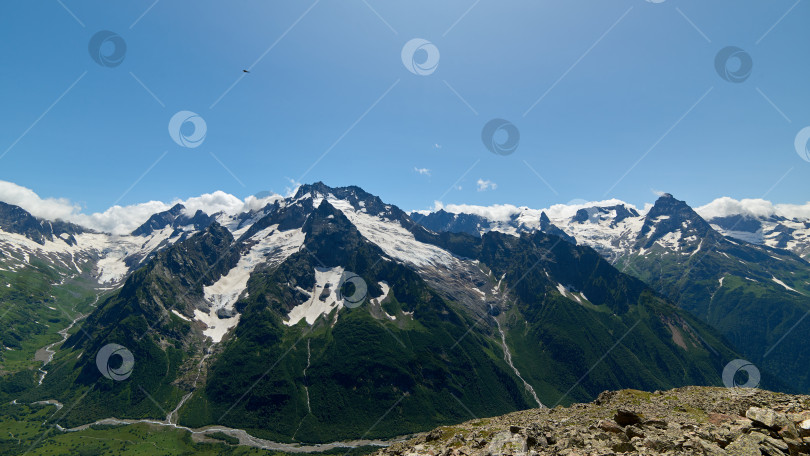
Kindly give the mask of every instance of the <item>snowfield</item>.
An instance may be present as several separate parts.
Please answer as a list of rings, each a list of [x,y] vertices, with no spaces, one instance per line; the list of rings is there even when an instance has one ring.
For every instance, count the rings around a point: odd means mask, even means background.
[[[322,315],[327,315],[335,309],[339,309],[343,307],[343,300],[338,298],[338,286],[345,271],[342,267],[327,268],[315,267],[315,273],[316,283],[309,299],[303,303],[291,309],[288,315],[289,320],[283,323],[288,326],[293,326],[298,323],[304,318],[311,326]]]
[[[246,254],[242,255],[236,266],[212,285],[204,287],[204,295],[207,301],[216,309],[225,308],[230,309],[245,289],[250,276],[259,264],[278,265],[291,255],[299,250],[304,242],[305,234],[300,230],[278,231],[278,225],[274,225],[256,233],[250,238],[250,242],[256,242]]]
[[[376,244],[390,257],[420,269],[431,267],[439,267],[450,268],[458,264],[459,260],[452,254],[438,247],[418,241],[411,232],[398,223],[381,217],[368,214],[365,209],[358,211],[349,202],[331,197],[327,201],[345,215],[365,238]]]

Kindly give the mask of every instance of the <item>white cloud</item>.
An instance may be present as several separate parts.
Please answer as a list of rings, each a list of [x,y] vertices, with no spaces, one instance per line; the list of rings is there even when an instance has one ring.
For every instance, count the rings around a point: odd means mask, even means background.
[[[271,194],[262,197],[250,196],[242,200],[235,196],[221,191],[217,191],[213,193],[190,198],[184,201],[180,200],[175,200],[172,204],[180,203],[186,207],[185,213],[190,216],[194,214],[197,210],[201,210],[205,213],[211,215],[221,212],[232,215],[253,210],[261,209],[267,205],[284,198],[281,195]]]
[[[437,143],[435,143],[434,146],[435,149],[441,149],[442,147],[443,146]]]
[[[499,204],[491,206],[460,205],[454,204],[444,205],[438,201],[434,205],[435,210],[442,208],[446,211],[452,213],[466,213],[481,216],[494,221],[508,221],[513,214],[520,213],[522,209],[516,206],[507,204]]]
[[[480,192],[490,190],[496,190],[497,188],[497,184],[489,180],[479,179],[477,181],[477,190]]]
[[[704,206],[695,209],[703,218],[710,219],[716,217],[722,217],[734,215],[747,215],[757,217],[769,217],[773,215],[781,216],[791,219],[810,220],[810,202],[801,205],[785,204],[774,204],[769,201],[761,199],[746,199],[738,200],[728,197],[723,197],[715,200]]]
[[[53,219],[61,218],[65,219],[73,214],[78,213],[80,206],[69,201],[63,198],[53,198],[41,199],[34,191],[10,182],[0,181],[0,201],[10,204],[22,207],[32,214],[38,217]]]
[[[282,200],[284,197],[280,195],[269,192],[263,192],[260,194],[264,196],[257,196],[253,195],[248,197],[244,200],[244,205],[241,210],[242,211],[251,211],[261,209],[265,207],[266,205],[274,203],[275,201]],[[240,211],[238,211],[235,213],[239,213]]]
[[[805,221],[810,221],[810,202],[801,205],[779,204],[775,205],[777,215],[792,219],[797,219]]]
[[[193,197],[188,199],[182,203],[186,208],[185,213],[191,216],[199,210],[211,214],[221,212],[233,213],[234,210],[244,206],[244,202],[238,198],[222,191],[217,191],[211,194],[205,194],[198,197]]]
[[[431,170],[426,168],[420,168],[414,167],[414,171],[421,175],[431,176]]]
[[[282,197],[278,195],[271,195],[261,198],[250,196],[244,200],[221,191],[190,198],[184,200],[176,199],[170,202],[151,201],[129,206],[114,206],[102,212],[87,214],[81,212],[81,206],[63,198],[42,198],[31,190],[10,182],[0,181],[0,201],[19,206],[33,215],[44,219],[53,220],[62,219],[94,230],[118,234],[128,234],[146,221],[153,214],[164,211],[179,203],[186,207],[186,214],[193,215],[198,209],[210,215],[220,212],[234,214],[260,208]]]
[[[286,179],[290,182],[291,186],[287,187],[285,187],[285,196],[290,197],[294,196],[302,184],[298,182],[291,178]]]
[[[130,232],[144,222],[153,214],[172,207],[165,203],[154,201],[126,207],[114,206],[101,213],[85,214],[81,213],[81,206],[63,198],[42,198],[33,191],[29,189],[10,182],[0,181],[0,201],[21,207],[36,217],[51,220],[59,219],[69,221],[92,229],[119,234]]]

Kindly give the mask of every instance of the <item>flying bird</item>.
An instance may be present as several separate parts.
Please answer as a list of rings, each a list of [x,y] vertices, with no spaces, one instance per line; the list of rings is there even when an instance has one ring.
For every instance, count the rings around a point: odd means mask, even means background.
[[[241,70],[245,73],[250,73],[250,71],[246,69]]]

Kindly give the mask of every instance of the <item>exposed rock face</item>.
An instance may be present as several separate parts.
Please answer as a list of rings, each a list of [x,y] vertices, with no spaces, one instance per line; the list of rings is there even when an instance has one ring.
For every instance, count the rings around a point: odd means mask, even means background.
[[[526,410],[494,418],[476,419],[457,426],[442,427],[379,451],[376,456],[406,456],[585,455],[733,455],[737,456],[784,455],[810,455],[810,396],[795,396],[759,390],[736,391],[722,388],[688,387],[664,392],[658,391],[652,393],[630,390],[603,393],[591,404],[577,404],[564,408]]]

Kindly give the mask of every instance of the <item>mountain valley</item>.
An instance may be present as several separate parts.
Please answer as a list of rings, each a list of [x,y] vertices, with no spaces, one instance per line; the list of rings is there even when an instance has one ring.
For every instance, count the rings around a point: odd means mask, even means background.
[[[206,436],[221,433],[254,446],[286,448],[354,441],[384,441],[479,417],[594,400],[602,391],[629,388],[651,391],[694,385],[723,386],[725,366],[746,357],[761,370],[760,387],[789,392],[806,392],[810,385],[806,367],[810,351],[797,349],[806,337],[802,315],[810,310],[810,270],[797,224],[790,240],[750,242],[731,236],[716,219],[709,223],[683,202],[666,194],[644,212],[623,204],[569,207],[570,217],[524,209],[502,221],[472,213],[406,212],[357,187],[331,187],[318,183],[302,186],[289,197],[270,196],[263,207],[239,213],[191,211],[179,204],[153,215],[129,235],[113,235],[62,222],[37,219],[17,206],[0,205],[0,293],[12,330],[4,333],[0,385],[5,414],[46,401],[60,405],[45,421],[60,432],[149,423]],[[99,354],[111,350],[120,355],[99,362]]]

